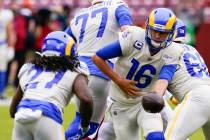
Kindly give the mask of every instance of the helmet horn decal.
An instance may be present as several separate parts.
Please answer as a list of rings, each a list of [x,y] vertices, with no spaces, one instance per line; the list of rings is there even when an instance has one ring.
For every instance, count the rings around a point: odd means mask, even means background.
[[[65,55],[67,56],[71,56],[71,49],[74,43],[74,40],[71,38],[67,44],[65,51]]]
[[[170,30],[174,25],[174,24],[176,21],[176,16],[174,15],[171,17],[170,17],[166,25],[166,30]]]

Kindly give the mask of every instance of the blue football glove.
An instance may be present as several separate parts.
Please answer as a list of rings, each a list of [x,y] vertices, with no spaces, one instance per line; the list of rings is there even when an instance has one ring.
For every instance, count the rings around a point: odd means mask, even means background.
[[[81,140],[85,137],[88,136],[86,135],[89,130],[89,127],[85,128],[80,127],[76,135],[68,138],[67,140]]]
[[[81,120],[80,113],[78,112],[76,112],[76,115],[74,119],[71,123],[68,128],[65,132],[65,134],[66,140],[67,140],[72,137],[76,135],[78,133],[80,126]]]

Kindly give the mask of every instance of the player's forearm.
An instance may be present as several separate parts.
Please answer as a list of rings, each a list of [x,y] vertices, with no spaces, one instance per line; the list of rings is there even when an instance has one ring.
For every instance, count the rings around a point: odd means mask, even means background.
[[[154,90],[156,92],[160,95],[162,96],[164,95],[169,83],[171,82],[175,72],[176,72],[177,68],[177,64],[171,64],[169,65],[164,65],[161,70],[159,75],[158,80],[155,85]]]
[[[80,109],[81,121],[81,125],[83,128],[87,128],[89,125],[93,110],[93,103],[91,102],[84,102],[84,101],[80,103],[80,107],[79,111]]]
[[[13,119],[14,117],[14,116],[16,112],[16,108],[21,100],[23,96],[23,93],[19,85],[16,92],[16,93],[12,100],[10,107],[10,115]]]
[[[155,92],[160,95],[163,96],[166,90],[168,85],[168,81],[164,79],[160,79],[155,83],[154,92]]]
[[[94,55],[92,59],[93,59],[93,61],[100,70],[105,74],[113,81],[116,83],[120,77],[119,76],[116,72],[113,71],[105,61],[106,60],[104,60],[96,55]]]

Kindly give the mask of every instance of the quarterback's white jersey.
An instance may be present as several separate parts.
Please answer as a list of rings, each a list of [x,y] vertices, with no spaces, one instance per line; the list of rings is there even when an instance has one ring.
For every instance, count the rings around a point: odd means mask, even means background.
[[[180,68],[176,71],[172,80],[169,86],[169,89],[179,101],[181,101],[186,93],[190,91],[191,89],[201,85],[210,85],[210,79],[208,70],[205,63],[204,62],[203,58],[200,56],[196,49],[191,46],[184,44],[180,44],[184,49],[183,56],[182,54]]]
[[[0,12],[0,48],[2,45],[6,45],[7,35],[7,27],[6,27],[11,20],[13,20],[13,14],[11,10],[3,9],[1,9]]]
[[[120,35],[119,40],[122,52],[122,56],[117,59],[119,60],[116,61],[114,70],[123,78],[133,80],[137,82],[136,86],[143,92],[147,92],[151,91],[154,85],[155,81],[157,81],[158,76],[161,70],[162,66],[167,65],[178,64],[178,66],[180,62],[180,58],[184,48],[180,47],[177,43],[171,43],[167,48],[163,49],[155,55],[151,56],[149,49],[149,47],[145,39],[145,30],[139,27],[133,27],[135,26],[131,27]],[[122,90],[114,83],[113,84],[112,82],[110,95],[112,99],[113,99],[126,104],[134,104],[140,101],[141,97],[134,99],[127,99]]]
[[[72,32],[77,41],[78,46],[78,50],[79,56],[91,56],[98,50],[102,47],[118,39],[119,25],[116,19],[115,12],[118,7],[123,5],[127,7],[126,3],[120,0],[106,0],[106,1],[94,5],[88,8],[85,8],[79,11],[71,22],[70,24]]]
[[[69,70],[65,72],[60,71],[60,72],[43,71],[43,70],[39,68],[34,68],[36,67],[32,64],[27,64],[23,65],[18,75],[20,82],[19,81],[22,91],[23,89],[24,94],[23,99],[31,99],[44,101],[52,103],[55,105],[62,111],[63,107],[67,105],[72,95],[72,89],[74,81],[78,74],[77,72],[73,72]]]

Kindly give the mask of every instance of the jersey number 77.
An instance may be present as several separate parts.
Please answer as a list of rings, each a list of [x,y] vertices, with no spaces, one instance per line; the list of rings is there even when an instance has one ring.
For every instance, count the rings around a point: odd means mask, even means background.
[[[102,37],[107,23],[108,13],[108,8],[100,8],[102,9],[98,9],[91,12],[91,14],[87,13],[85,13],[77,17],[76,18],[76,25],[78,24],[81,19],[82,25],[80,30],[79,43],[82,43],[84,38],[85,31],[87,22],[89,18],[95,18],[98,14],[102,14],[102,17],[98,32],[96,37]]]

